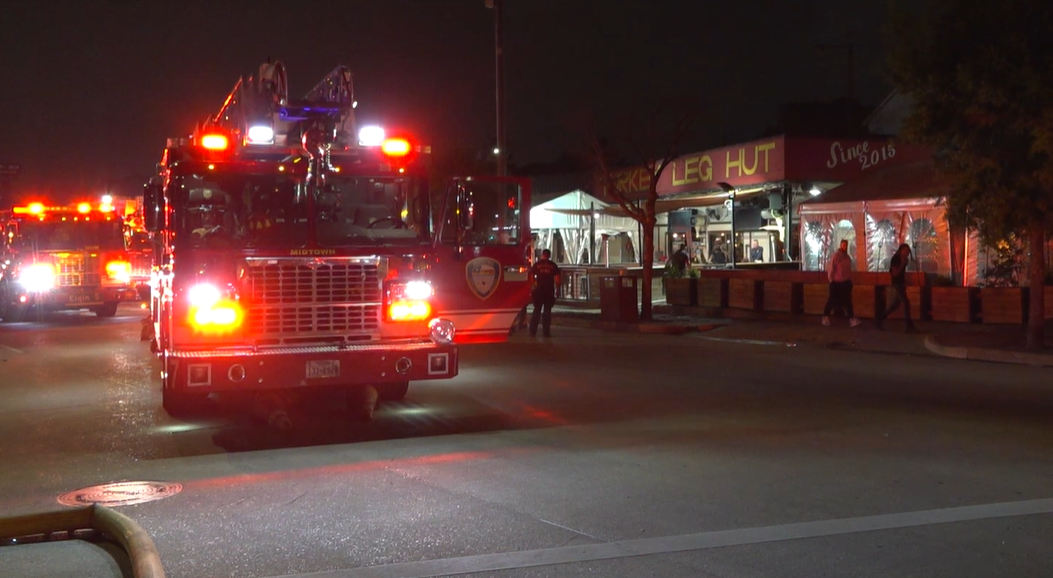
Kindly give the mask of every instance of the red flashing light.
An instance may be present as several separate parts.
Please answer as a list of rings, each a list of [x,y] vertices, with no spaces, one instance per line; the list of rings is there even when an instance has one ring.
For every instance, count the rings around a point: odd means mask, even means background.
[[[43,203],[35,202],[30,204],[27,206],[17,206],[12,209],[15,214],[25,214],[40,215],[44,213],[46,209]]]
[[[402,157],[407,155],[411,152],[411,147],[408,140],[400,138],[391,138],[384,141],[381,146],[381,150],[385,155],[393,157]]]
[[[223,134],[210,133],[202,135],[199,140],[200,146],[208,150],[217,151],[222,151],[227,149],[229,145],[229,140],[227,136]]]

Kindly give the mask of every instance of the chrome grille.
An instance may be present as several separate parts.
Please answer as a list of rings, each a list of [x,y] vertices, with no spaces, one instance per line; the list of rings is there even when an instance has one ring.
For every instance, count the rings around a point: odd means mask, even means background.
[[[131,277],[134,279],[148,279],[151,277],[153,264],[152,254],[134,254],[130,256],[131,268]]]
[[[250,307],[247,323],[251,333],[260,336],[302,336],[307,334],[358,333],[378,329],[381,310],[381,284],[376,259],[329,259],[289,259],[249,260],[246,273],[247,295]]]
[[[255,307],[251,310],[248,321],[249,331],[254,334],[352,333],[378,328],[380,305],[365,305],[343,304],[344,305]]]
[[[93,287],[101,284],[100,260],[97,256],[89,257],[83,254],[69,254],[62,256],[56,256],[54,261],[56,270],[56,286],[61,287]]]

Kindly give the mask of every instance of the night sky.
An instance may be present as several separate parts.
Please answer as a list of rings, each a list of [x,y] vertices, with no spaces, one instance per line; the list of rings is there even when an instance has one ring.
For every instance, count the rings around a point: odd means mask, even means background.
[[[495,144],[494,13],[480,0],[299,0],[295,1],[37,0],[0,2],[0,163],[21,163],[24,172],[11,185],[18,196],[37,190],[60,196],[139,187],[161,155],[166,137],[189,135],[196,122],[215,112],[240,75],[252,74],[268,57],[283,61],[288,68],[291,97],[298,98],[339,63],[349,65],[354,73],[359,120],[402,127],[436,148],[490,149]],[[881,74],[887,0],[706,1],[646,0],[503,0],[507,132],[513,164],[545,162],[581,147],[583,139],[575,119],[587,114],[599,119],[599,132],[614,131],[630,111],[685,96],[697,103],[699,118],[692,146],[703,148],[755,138],[776,122],[779,103],[836,99],[847,95],[848,50],[817,46],[855,44],[855,96],[867,104],[878,104],[891,90]]]

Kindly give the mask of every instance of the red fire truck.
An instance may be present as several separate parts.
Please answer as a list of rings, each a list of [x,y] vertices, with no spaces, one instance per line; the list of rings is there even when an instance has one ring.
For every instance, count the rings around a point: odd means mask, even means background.
[[[301,100],[288,99],[286,71],[282,63],[267,63],[254,75],[240,79],[217,113],[202,122],[188,138],[169,139],[156,176],[144,189],[145,226],[160,242],[159,269],[152,286],[153,351],[161,358],[163,403],[170,415],[189,414],[215,398],[234,400],[234,407],[261,406],[277,413],[303,395],[335,390],[356,394],[370,388],[382,401],[404,398],[410,381],[448,379],[458,374],[458,343],[506,340],[517,315],[529,300],[529,189],[526,181],[510,178],[460,178],[432,191],[427,167],[430,150],[405,133],[355,125],[351,73],[338,66]]]
[[[124,245],[123,221],[111,205],[83,202],[70,206],[48,206],[39,201],[15,208],[3,214],[4,236],[0,248],[0,317],[5,322],[26,320],[31,307],[40,313],[58,310],[90,309],[102,318],[115,316],[120,302],[136,300],[136,293],[130,284],[130,265]]]

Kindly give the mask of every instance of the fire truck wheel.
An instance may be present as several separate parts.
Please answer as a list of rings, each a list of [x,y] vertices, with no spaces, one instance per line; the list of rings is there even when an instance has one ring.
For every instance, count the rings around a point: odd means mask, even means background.
[[[5,300],[0,303],[0,322],[5,323],[10,323],[24,321],[27,317],[29,306],[9,303]]]
[[[118,302],[106,302],[101,306],[94,309],[95,314],[99,317],[109,318],[115,316],[118,308]]]
[[[377,389],[380,401],[400,401],[404,399],[408,392],[409,384],[408,380],[407,382],[390,383],[378,385]]]

